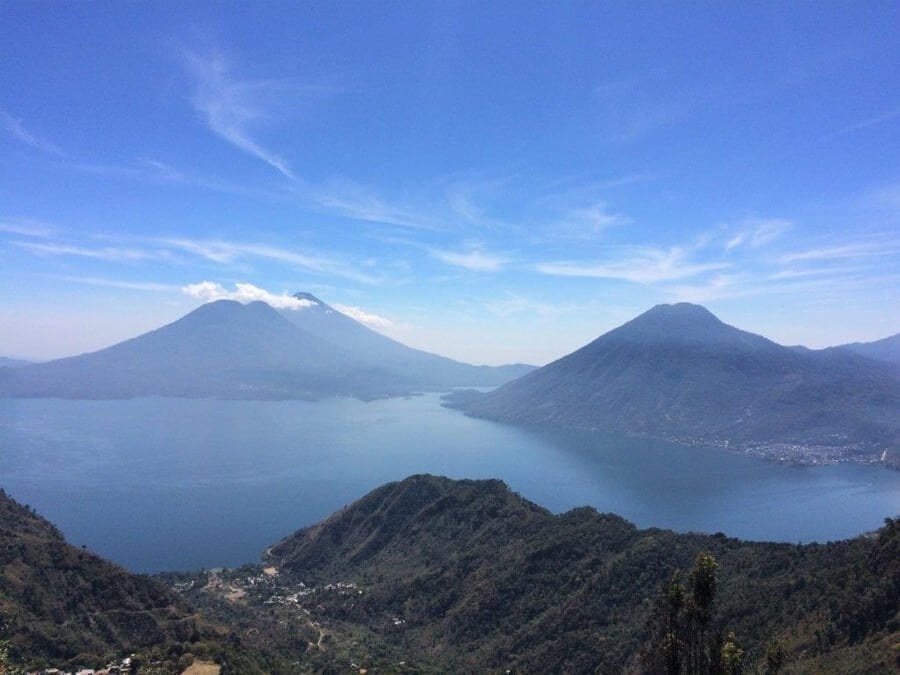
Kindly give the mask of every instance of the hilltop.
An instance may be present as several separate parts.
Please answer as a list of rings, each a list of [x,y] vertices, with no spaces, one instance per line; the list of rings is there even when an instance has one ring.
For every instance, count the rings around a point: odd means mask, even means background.
[[[863,356],[889,363],[895,366],[900,366],[900,333],[875,341],[863,343],[859,342],[842,345],[838,348],[851,351]]]
[[[307,656],[322,669],[347,665],[393,669],[402,661],[409,672],[458,671],[571,672],[646,672],[643,659],[659,594],[675,569],[690,570],[699,551],[713,554],[720,567],[714,626],[737,633],[748,670],[764,661],[767,648],[775,639],[781,644],[791,672],[891,672],[896,664],[892,646],[900,640],[900,526],[893,520],[875,535],[824,545],[749,543],[721,535],[680,534],[658,529],[641,530],[617,516],[582,507],[557,516],[524,499],[496,480],[455,480],[420,474],[379,488],[321,522],[290,535],[267,551],[264,566],[221,573],[224,589],[218,600],[208,594],[188,593],[216,617],[239,616],[247,643],[290,652],[290,633],[313,625],[319,633]]]

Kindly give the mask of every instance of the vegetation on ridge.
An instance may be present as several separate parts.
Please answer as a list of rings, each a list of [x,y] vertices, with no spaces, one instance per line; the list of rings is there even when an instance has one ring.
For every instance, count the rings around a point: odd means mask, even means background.
[[[240,654],[229,630],[209,623],[188,605],[182,597],[157,580],[129,572],[85,550],[67,544],[56,527],[0,491],[0,629],[0,673],[12,666],[30,669],[46,667],[97,668],[132,654],[135,668],[154,663],[151,673],[180,673],[197,655],[215,658],[219,663],[232,664],[231,673],[253,672],[245,669],[255,663],[253,654]]]
[[[718,564],[716,601],[708,617],[730,658],[748,668],[764,668],[774,640],[783,645],[788,672],[834,672],[815,661],[822,658],[852,659],[872,672],[891,672],[899,664],[893,646],[900,642],[900,522],[889,521],[877,535],[829,544],[796,545],[746,542],[720,535],[680,534],[656,529],[640,530],[618,517],[583,507],[557,516],[509,491],[501,481],[457,481],[429,476],[417,476],[381,487],[317,525],[300,531],[270,549],[266,564],[278,569],[276,578],[248,568],[231,576],[227,588],[247,589],[247,597],[215,604],[208,593],[191,592],[191,600],[243,613],[246,637],[272,635],[283,622],[314,623],[327,634],[328,653],[313,652],[321,660],[332,654],[356,663],[395,663],[455,670],[508,669],[527,672],[611,672],[647,670],[642,657],[652,640],[654,610],[675,569],[690,569],[700,551],[712,556]]]
[[[661,663],[671,672],[890,673],[900,666],[900,521],[888,520],[879,532],[843,542],[803,545],[744,542],[721,535],[680,534],[658,529],[640,530],[619,517],[582,507],[557,516],[511,492],[502,482],[416,476],[379,488],[318,524],[295,533],[268,550],[265,564],[233,570],[162,575],[169,589],[152,579],[136,576],[65,543],[53,526],[3,495],[0,502],[0,610],[11,618],[10,661],[15,664],[76,664],[137,650],[138,658],[174,672],[197,656],[223,663],[225,673],[336,672],[354,665],[398,672],[425,672],[505,669],[528,672],[658,672]],[[680,579],[672,573],[693,568],[694,572]]]

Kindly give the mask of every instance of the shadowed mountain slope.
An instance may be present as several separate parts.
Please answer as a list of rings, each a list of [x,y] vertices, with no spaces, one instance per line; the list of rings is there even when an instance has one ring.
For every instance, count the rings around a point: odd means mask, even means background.
[[[223,673],[339,672],[360,654],[381,672],[648,672],[641,655],[655,648],[652,627],[661,590],[675,569],[688,570],[699,552],[709,552],[718,562],[718,589],[708,629],[714,635],[733,629],[745,654],[746,673],[764,665],[766,644],[778,637],[786,658],[785,673],[892,673],[900,664],[895,646],[900,642],[900,521],[888,520],[880,531],[843,542],[803,545],[744,542],[721,535],[680,534],[656,529],[640,530],[619,517],[582,507],[557,516],[509,491],[503,483],[416,476],[381,487],[322,522],[285,538],[265,555],[279,570],[253,568],[169,576],[183,580],[180,590],[217,619],[210,625],[156,580],[132,574],[67,543],[53,526],[0,492],[0,618],[7,619],[0,638],[9,637],[11,664],[32,667],[93,665],[137,651],[138,672],[179,673],[196,658],[224,664]]]
[[[81,656],[81,664],[107,656],[123,655],[141,648],[200,640],[202,624],[177,596],[162,585],[148,578],[132,574],[90,553],[67,544],[55,527],[0,491],[0,615],[6,618],[10,638],[10,657],[15,662],[32,664],[70,662]]]
[[[763,337],[726,325],[704,308],[686,303],[658,306],[568,355],[461,407],[472,415],[506,422],[597,429],[735,447],[769,443],[831,446],[865,454],[895,447],[900,440],[900,379],[896,370],[844,350],[808,351],[783,347]]]
[[[863,356],[881,361],[886,361],[896,366],[900,367],[900,333],[876,341],[863,343],[852,343],[840,346],[841,349],[846,349]]]
[[[0,370],[0,396],[50,396],[72,398],[123,398],[152,395],[195,397],[268,398],[316,398],[323,395],[344,394],[364,398],[409,391],[411,386],[390,373],[358,362],[342,350],[292,324],[264,302],[255,302],[245,305],[230,300],[220,300],[202,306],[171,324],[97,352],[14,369]]]
[[[374,331],[330,306],[311,294],[300,292],[293,296],[309,303],[305,308],[294,310],[285,310],[281,313],[299,327],[339,347],[361,362],[386,369],[398,374],[404,380],[424,387],[477,386],[492,386],[502,384],[534,370],[533,366],[517,364],[494,367],[470,365],[441,356],[412,348]]]
[[[646,647],[647,624],[660,589],[676,568],[689,570],[698,551],[710,551],[719,562],[720,586],[716,625],[736,632],[752,663],[762,660],[766,641],[781,635],[794,662],[817,658],[831,650],[848,649],[872,672],[890,672],[894,661],[889,646],[900,637],[900,525],[892,520],[875,536],[824,545],[794,545],[743,542],[720,535],[678,534],[657,529],[640,530],[619,517],[584,507],[556,516],[512,493],[501,481],[459,481],[430,476],[415,476],[381,487],[322,522],[291,535],[266,554],[284,573],[313,584],[339,580],[356,583],[366,591],[351,603],[325,607],[334,621],[369,626],[391,644],[403,644],[406,651],[449,669],[508,669],[525,672],[617,672],[640,669],[640,651]]]
[[[153,395],[188,397],[314,399],[337,394],[365,399],[410,394],[428,388],[446,388],[457,385],[487,385],[503,383],[533,368],[527,366],[477,367],[411,349],[374,332],[318,301],[303,310],[280,313],[261,301],[244,305],[232,300],[219,300],[202,306],[173,323],[97,352],[13,368],[0,366],[0,397],[123,398]]]
[[[276,655],[265,655],[241,643],[233,626],[211,623],[187,604],[181,596],[156,578],[134,574],[83,549],[68,544],[56,527],[0,490],[0,673],[32,672],[37,669],[60,668],[70,673],[83,668],[98,668],[130,658],[130,673],[180,674],[197,659],[221,665],[221,675],[258,675],[289,671],[290,664]],[[296,649],[293,661],[304,652]]]

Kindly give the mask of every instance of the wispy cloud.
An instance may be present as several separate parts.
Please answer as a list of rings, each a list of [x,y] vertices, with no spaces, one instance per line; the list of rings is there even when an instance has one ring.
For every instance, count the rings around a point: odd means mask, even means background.
[[[66,157],[65,153],[60,150],[56,145],[36,135],[25,128],[23,120],[17,118],[0,108],[0,127],[12,136],[22,143],[40,151],[60,157]]]
[[[547,228],[553,236],[559,236],[581,238],[592,238],[611,227],[623,225],[633,222],[628,216],[612,211],[605,202],[600,201],[585,207],[572,209],[562,220]]]
[[[238,266],[254,259],[280,263],[291,268],[326,276],[335,276],[366,284],[380,283],[385,280],[374,272],[379,263],[375,260],[351,261],[316,251],[303,251],[265,244],[181,237],[108,237],[96,235],[88,241],[39,241],[11,240],[9,244],[39,256],[74,257],[117,263],[134,263],[144,261],[156,261],[184,264],[192,255],[220,265]],[[0,230],[21,236],[52,237],[52,230],[15,222],[10,224],[0,222]],[[89,245],[98,239],[114,240],[120,246],[99,246]]]
[[[668,249],[623,247],[622,251],[625,255],[616,259],[593,262],[557,262],[541,263],[536,266],[536,270],[543,274],[561,276],[614,279],[640,283],[651,283],[683,279],[730,267],[730,262],[695,262],[690,259],[687,252],[682,247],[672,247]]]
[[[209,281],[203,281],[181,287],[181,292],[188,296],[207,302],[224,299],[247,303],[257,301],[262,301],[275,308],[297,310],[316,305],[314,301],[303,298],[296,298],[286,292],[275,294],[249,283],[236,283],[234,290],[229,290],[220,284]]]
[[[138,158],[132,163],[112,164],[91,162],[75,161],[63,163],[60,165],[79,172],[107,177],[122,178],[153,184],[170,184],[202,189],[225,194],[262,199],[268,202],[286,202],[294,199],[294,195],[279,186],[263,187],[242,182],[232,182],[216,177],[203,176],[184,170],[162,161],[150,158]]]
[[[365,325],[378,329],[390,328],[395,324],[391,320],[381,316],[364,310],[356,306],[352,306],[340,304],[333,304],[334,309]]]
[[[780,261],[783,265],[799,261],[826,260],[837,260],[893,256],[900,253],[900,242],[867,242],[842,245],[838,246],[812,249],[788,254],[781,256]]]
[[[187,67],[194,80],[192,103],[200,119],[211,131],[236,147],[268,164],[289,179],[295,180],[296,176],[285,159],[252,138],[249,127],[265,119],[270,115],[263,105],[263,100],[284,87],[283,83],[266,80],[239,80],[233,77],[225,60],[220,56],[205,56],[191,53],[186,56]]]
[[[724,244],[727,252],[743,246],[748,246],[752,248],[758,248],[775,240],[793,226],[793,222],[787,219],[775,218],[767,219],[748,219],[741,222],[737,225],[738,231]]]
[[[825,294],[833,297],[834,292],[845,292],[851,288],[870,289],[883,282],[868,278],[863,278],[846,270],[830,270],[826,273],[820,270],[806,274],[800,272],[778,273],[770,275],[762,275],[751,273],[727,275],[715,275],[702,283],[690,284],[676,284],[668,286],[664,289],[667,295],[674,301],[701,302],[757,296],[797,294],[810,294],[810,297]]]
[[[520,231],[519,224],[497,216],[487,204],[495,200],[512,180],[510,173],[482,172],[458,172],[416,185],[415,189],[391,196],[386,196],[373,187],[344,177],[331,179],[319,185],[303,182],[291,187],[291,193],[325,211],[363,222],[396,226],[403,229],[442,232],[469,229],[492,231]]]
[[[242,245],[213,240],[196,240],[181,238],[165,238],[158,240],[161,245],[175,248],[220,264],[229,264],[234,262],[246,252]]]
[[[867,210],[874,209],[881,211],[885,210],[894,215],[900,214],[900,182],[896,181],[892,183],[882,184],[866,191],[858,200],[859,205]]]
[[[483,230],[500,231],[515,231],[519,229],[519,225],[498,214],[491,206],[508,194],[510,188],[520,188],[521,172],[508,169],[500,171],[488,171],[488,170],[456,172],[437,181],[437,186],[441,189],[448,208],[446,219],[456,227],[467,225]]]
[[[582,176],[568,176],[552,181],[546,185],[549,191],[536,197],[533,203],[563,211],[570,208],[572,204],[598,202],[607,197],[607,193],[614,189],[654,180],[655,176],[650,173],[631,173],[599,179]]]
[[[785,270],[768,275],[766,279],[772,281],[789,280],[842,275],[858,273],[866,269],[862,267],[827,267],[823,268],[799,269],[791,269]]]
[[[21,236],[37,238],[49,238],[55,234],[55,228],[40,222],[31,220],[25,220],[21,221],[15,220],[13,221],[0,221],[0,232]]]
[[[170,292],[180,290],[178,285],[153,282],[139,282],[93,277],[61,276],[54,276],[54,278],[71,283],[75,283],[93,286],[152,292]]]
[[[484,272],[497,272],[512,260],[508,256],[486,251],[480,246],[470,246],[468,250],[458,251],[443,249],[429,248],[428,250],[433,257],[447,264],[473,271]]]
[[[603,82],[594,87],[593,96],[597,117],[597,124],[606,140],[621,143],[634,142],[684,120],[699,106],[699,102],[688,97],[686,92],[678,90],[666,90],[666,73],[661,69],[655,72]]]
[[[486,302],[485,307],[491,312],[503,318],[520,313],[541,316],[548,316],[571,310],[573,305],[558,305],[539,301],[507,290],[500,298]]]
[[[739,297],[756,293],[758,289],[748,284],[745,279],[741,284],[739,277],[728,275],[715,275],[703,284],[678,284],[666,288],[666,292],[673,301],[680,302],[693,302],[700,303],[729,298]]]
[[[371,188],[348,179],[330,180],[322,185],[314,186],[307,183],[299,184],[292,188],[292,193],[297,197],[312,204],[321,209],[354,220],[391,225],[409,229],[419,229],[439,231],[449,229],[445,221],[440,220],[435,214],[436,209],[417,208],[387,200]]]
[[[134,262],[143,260],[164,258],[168,256],[165,251],[150,251],[141,249],[112,247],[89,248],[83,246],[61,243],[46,243],[14,241],[14,245],[39,255],[60,256],[73,256],[113,262]]]
[[[263,244],[229,242],[218,240],[197,240],[182,238],[157,239],[160,245],[167,246],[181,250],[220,264],[232,264],[247,258],[256,258],[279,262],[297,268],[320,274],[333,275],[365,283],[377,283],[380,279],[361,271],[357,266],[323,254],[303,252]]]
[[[826,140],[878,125],[895,120],[900,119],[900,107],[894,109],[868,118],[842,128],[824,136],[821,140]]]

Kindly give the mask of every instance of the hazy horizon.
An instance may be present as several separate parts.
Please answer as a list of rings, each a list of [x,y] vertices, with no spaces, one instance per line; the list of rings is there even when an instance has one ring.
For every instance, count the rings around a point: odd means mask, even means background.
[[[900,82],[893,73],[900,56],[898,5],[696,5],[568,4],[561,6],[348,3],[339,5],[162,3],[0,4],[0,191],[0,355],[42,360],[97,350],[173,321],[208,300],[227,297],[285,303],[284,295],[305,290],[402,343],[471,363],[549,363],[659,303],[686,301],[702,304],[727,323],[787,345],[825,346],[880,339],[900,331]]]
[[[110,342],[106,344],[101,344],[98,348],[70,354],[62,354],[43,358],[39,357],[29,357],[28,355],[6,354],[0,354],[0,357],[3,357],[28,361],[40,362],[80,355],[86,353],[90,353],[94,351],[99,351],[125,340],[139,336],[139,334],[126,336],[121,340],[114,342]],[[292,311],[301,311],[305,308],[302,304],[290,305],[290,296],[286,296],[277,302],[271,302],[272,299],[251,299],[240,297],[219,297],[206,302],[213,302],[217,300],[227,300],[240,302],[243,304],[256,301],[263,301],[277,309]],[[385,335],[390,335],[389,332],[385,331],[384,327],[366,320],[365,315],[361,316],[359,312],[355,310],[358,308],[344,307],[342,313],[370,328]],[[569,351],[563,352],[545,362],[533,362],[529,365],[542,366],[568,354],[583,346],[583,344],[578,344]],[[475,363],[475,365],[508,365],[513,362],[507,363],[495,363],[487,364]],[[837,344],[826,344],[819,348],[824,348],[838,346]],[[197,307],[191,308],[187,311],[189,313],[206,303],[200,303]],[[154,326],[140,334],[150,331],[163,326]],[[604,331],[604,333],[617,327],[622,324],[618,324]],[[643,311],[638,314],[623,321],[624,323],[635,317],[640,315]],[[797,346],[808,347],[808,345],[782,345],[785,346]],[[172,319],[175,321],[183,317],[179,316]],[[416,347],[429,351],[427,347]],[[323,298],[318,299],[328,304]],[[741,326],[733,326],[735,327],[744,330]],[[595,338],[603,334],[599,333]],[[645,311],[651,309],[649,306]],[[883,336],[887,338],[892,336]],[[525,362],[516,362],[520,364]],[[769,337],[764,335],[763,337]]]

